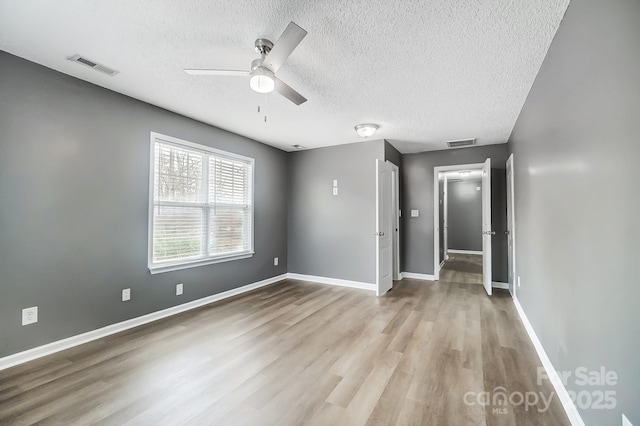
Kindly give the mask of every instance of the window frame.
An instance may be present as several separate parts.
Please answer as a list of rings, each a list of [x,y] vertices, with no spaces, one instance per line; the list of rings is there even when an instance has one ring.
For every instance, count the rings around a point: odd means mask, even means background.
[[[255,232],[255,159],[177,138],[155,132],[150,132],[150,148],[149,157],[150,161],[149,176],[148,232],[148,268],[151,274],[155,274],[213,264],[249,258],[255,254],[254,238]],[[224,255],[219,255],[154,263],[153,259],[154,223],[154,214],[155,204],[154,200],[155,182],[155,147],[157,142],[199,152],[207,155],[238,160],[248,163],[250,167],[249,192],[250,214],[250,249],[246,252]],[[203,170],[203,189],[209,194],[208,181],[208,176],[204,176]],[[186,203],[175,202],[176,204],[193,205],[194,203],[184,202]],[[209,228],[208,217],[205,227]],[[195,204],[209,204],[205,202]],[[205,162],[209,162],[208,156]]]

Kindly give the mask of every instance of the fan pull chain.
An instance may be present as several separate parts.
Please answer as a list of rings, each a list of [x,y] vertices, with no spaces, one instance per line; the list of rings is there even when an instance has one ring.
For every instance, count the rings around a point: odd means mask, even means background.
[[[265,111],[264,122],[267,123],[266,107],[267,103],[267,94],[264,95],[264,99]]]

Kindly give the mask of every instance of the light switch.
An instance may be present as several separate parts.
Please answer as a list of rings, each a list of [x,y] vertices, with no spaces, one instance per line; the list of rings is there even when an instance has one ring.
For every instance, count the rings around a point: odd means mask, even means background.
[[[338,189],[337,187],[333,187],[333,194],[334,196],[338,195]]]
[[[416,210],[411,210],[411,217],[419,217],[419,210],[415,209]]]
[[[337,187],[338,185],[338,180],[333,180],[333,187]]]

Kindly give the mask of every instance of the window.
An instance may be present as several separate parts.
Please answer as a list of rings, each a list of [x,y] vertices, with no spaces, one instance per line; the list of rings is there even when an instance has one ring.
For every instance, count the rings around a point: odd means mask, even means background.
[[[248,158],[158,134],[152,132],[151,141],[150,204],[149,213],[149,254],[148,267],[152,273],[156,273],[253,256],[253,174],[254,160]]]

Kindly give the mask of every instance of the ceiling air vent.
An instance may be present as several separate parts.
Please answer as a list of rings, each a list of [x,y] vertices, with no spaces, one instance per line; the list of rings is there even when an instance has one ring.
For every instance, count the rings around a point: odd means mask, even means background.
[[[447,145],[451,148],[455,148],[462,147],[471,146],[476,144],[476,138],[471,138],[473,139],[467,139],[455,140],[447,141]]]
[[[113,69],[82,56],[77,54],[67,58],[67,59],[73,62],[76,62],[108,75],[113,76],[119,73],[119,71]]]

